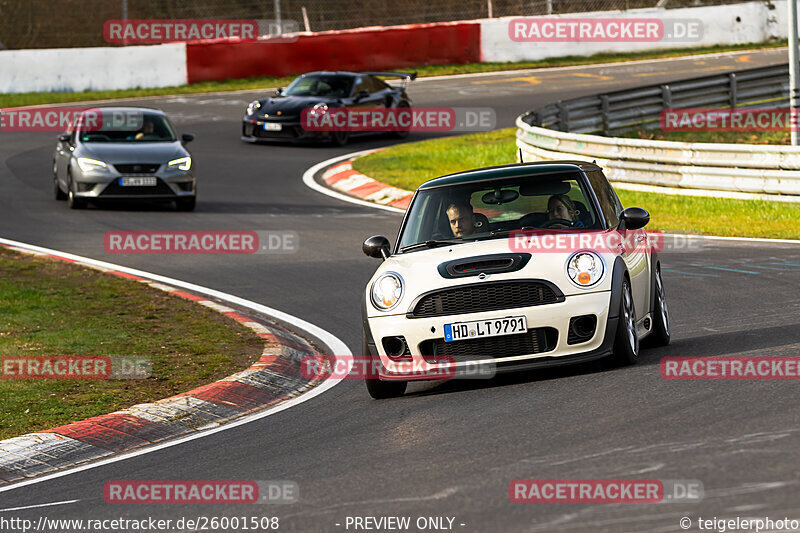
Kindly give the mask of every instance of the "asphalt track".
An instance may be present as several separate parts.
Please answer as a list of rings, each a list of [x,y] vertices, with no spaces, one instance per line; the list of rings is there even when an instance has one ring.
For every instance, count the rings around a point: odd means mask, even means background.
[[[2,518],[179,518],[183,516],[279,516],[281,531],[345,531],[346,516],[452,516],[455,531],[678,531],[680,517],[703,518],[763,517],[800,519],[800,395],[794,382],[673,382],[660,379],[658,361],[666,355],[797,355],[800,344],[800,248],[791,245],[706,241],[701,252],[662,255],[673,326],[673,342],[668,348],[645,351],[641,365],[609,372],[595,365],[504,376],[482,383],[414,384],[401,400],[371,401],[361,382],[345,381],[320,396],[270,417],[177,446],[0,493],[0,509],[79,500],[54,506],[0,512]],[[128,206],[72,211],[52,198],[50,165],[54,133],[4,133],[0,139],[0,231],[4,237],[126,265],[228,292],[304,318],[340,337],[355,354],[360,351],[360,294],[377,263],[360,252],[361,241],[370,234],[396,235],[400,216],[331,199],[304,186],[300,178],[308,166],[337,155],[397,142],[385,136],[354,142],[346,147],[243,144],[239,139],[241,113],[256,92],[149,99],[142,102],[166,110],[182,130],[198,136],[191,146],[199,173],[199,203],[195,214],[154,206]],[[409,91],[416,105],[494,107],[500,127],[510,127],[520,112],[558,99],[786,61],[784,50],[725,56],[417,81]],[[221,479],[294,480],[300,485],[300,502],[286,506],[111,506],[102,500],[105,481],[127,479]],[[652,478],[702,481],[706,499],[695,504],[513,504],[507,496],[509,481],[522,478]],[[293,255],[207,256],[111,255],[103,250],[103,234],[110,230],[201,230],[293,230],[300,234],[300,251]],[[408,140],[430,138],[420,132]]]

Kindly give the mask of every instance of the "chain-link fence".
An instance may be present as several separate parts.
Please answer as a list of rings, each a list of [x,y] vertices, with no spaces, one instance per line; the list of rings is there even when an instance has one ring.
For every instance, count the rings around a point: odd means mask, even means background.
[[[505,16],[522,16],[645,8],[660,5],[668,8],[737,3],[745,0],[402,0],[93,0],[0,0],[0,48],[14,49],[107,46],[103,36],[104,21],[115,19],[277,19],[276,5],[282,20],[293,22],[292,27],[306,28],[305,21],[312,32],[370,26],[438,22]]]

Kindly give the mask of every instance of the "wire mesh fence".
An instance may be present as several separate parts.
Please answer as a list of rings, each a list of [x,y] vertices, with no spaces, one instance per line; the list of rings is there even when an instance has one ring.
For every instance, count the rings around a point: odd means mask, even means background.
[[[402,0],[235,0],[59,0],[0,0],[0,49],[50,48],[108,46],[103,36],[103,26],[106,20],[129,19],[231,19],[282,20],[290,22],[289,28],[304,29],[306,20],[311,31],[339,30],[359,27],[441,22],[505,16],[524,16],[647,8],[659,5],[668,8],[739,3],[746,0]]]

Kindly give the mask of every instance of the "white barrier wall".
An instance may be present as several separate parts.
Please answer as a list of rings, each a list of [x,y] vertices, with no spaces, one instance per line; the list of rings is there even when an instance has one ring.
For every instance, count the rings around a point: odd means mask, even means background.
[[[90,90],[104,90],[142,87],[147,88],[183,85],[187,83],[186,46],[182,43],[148,46],[21,50],[0,51],[0,93],[45,92],[68,92]]]
[[[587,56],[604,53],[634,52],[673,48],[754,43],[787,38],[787,0],[773,0],[771,10],[766,2],[751,2],[732,5],[674,9],[644,9],[609,12],[581,13],[535,17],[548,19],[609,18],[630,19],[655,18],[666,20],[675,19],[695,19],[701,21],[703,26],[702,39],[696,40],[645,42],[513,42],[509,36],[509,24],[516,16],[481,20],[481,61],[488,62],[532,61],[565,56]]]

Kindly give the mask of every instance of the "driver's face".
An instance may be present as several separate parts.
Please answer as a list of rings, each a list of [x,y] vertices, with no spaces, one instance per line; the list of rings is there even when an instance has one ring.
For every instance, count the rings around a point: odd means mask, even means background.
[[[456,237],[463,237],[472,234],[474,230],[474,213],[462,208],[452,207],[447,212],[448,217],[452,233]]]
[[[564,204],[559,200],[552,200],[548,206],[548,219],[551,220],[556,219],[560,219],[572,221],[573,219],[572,214]]]

